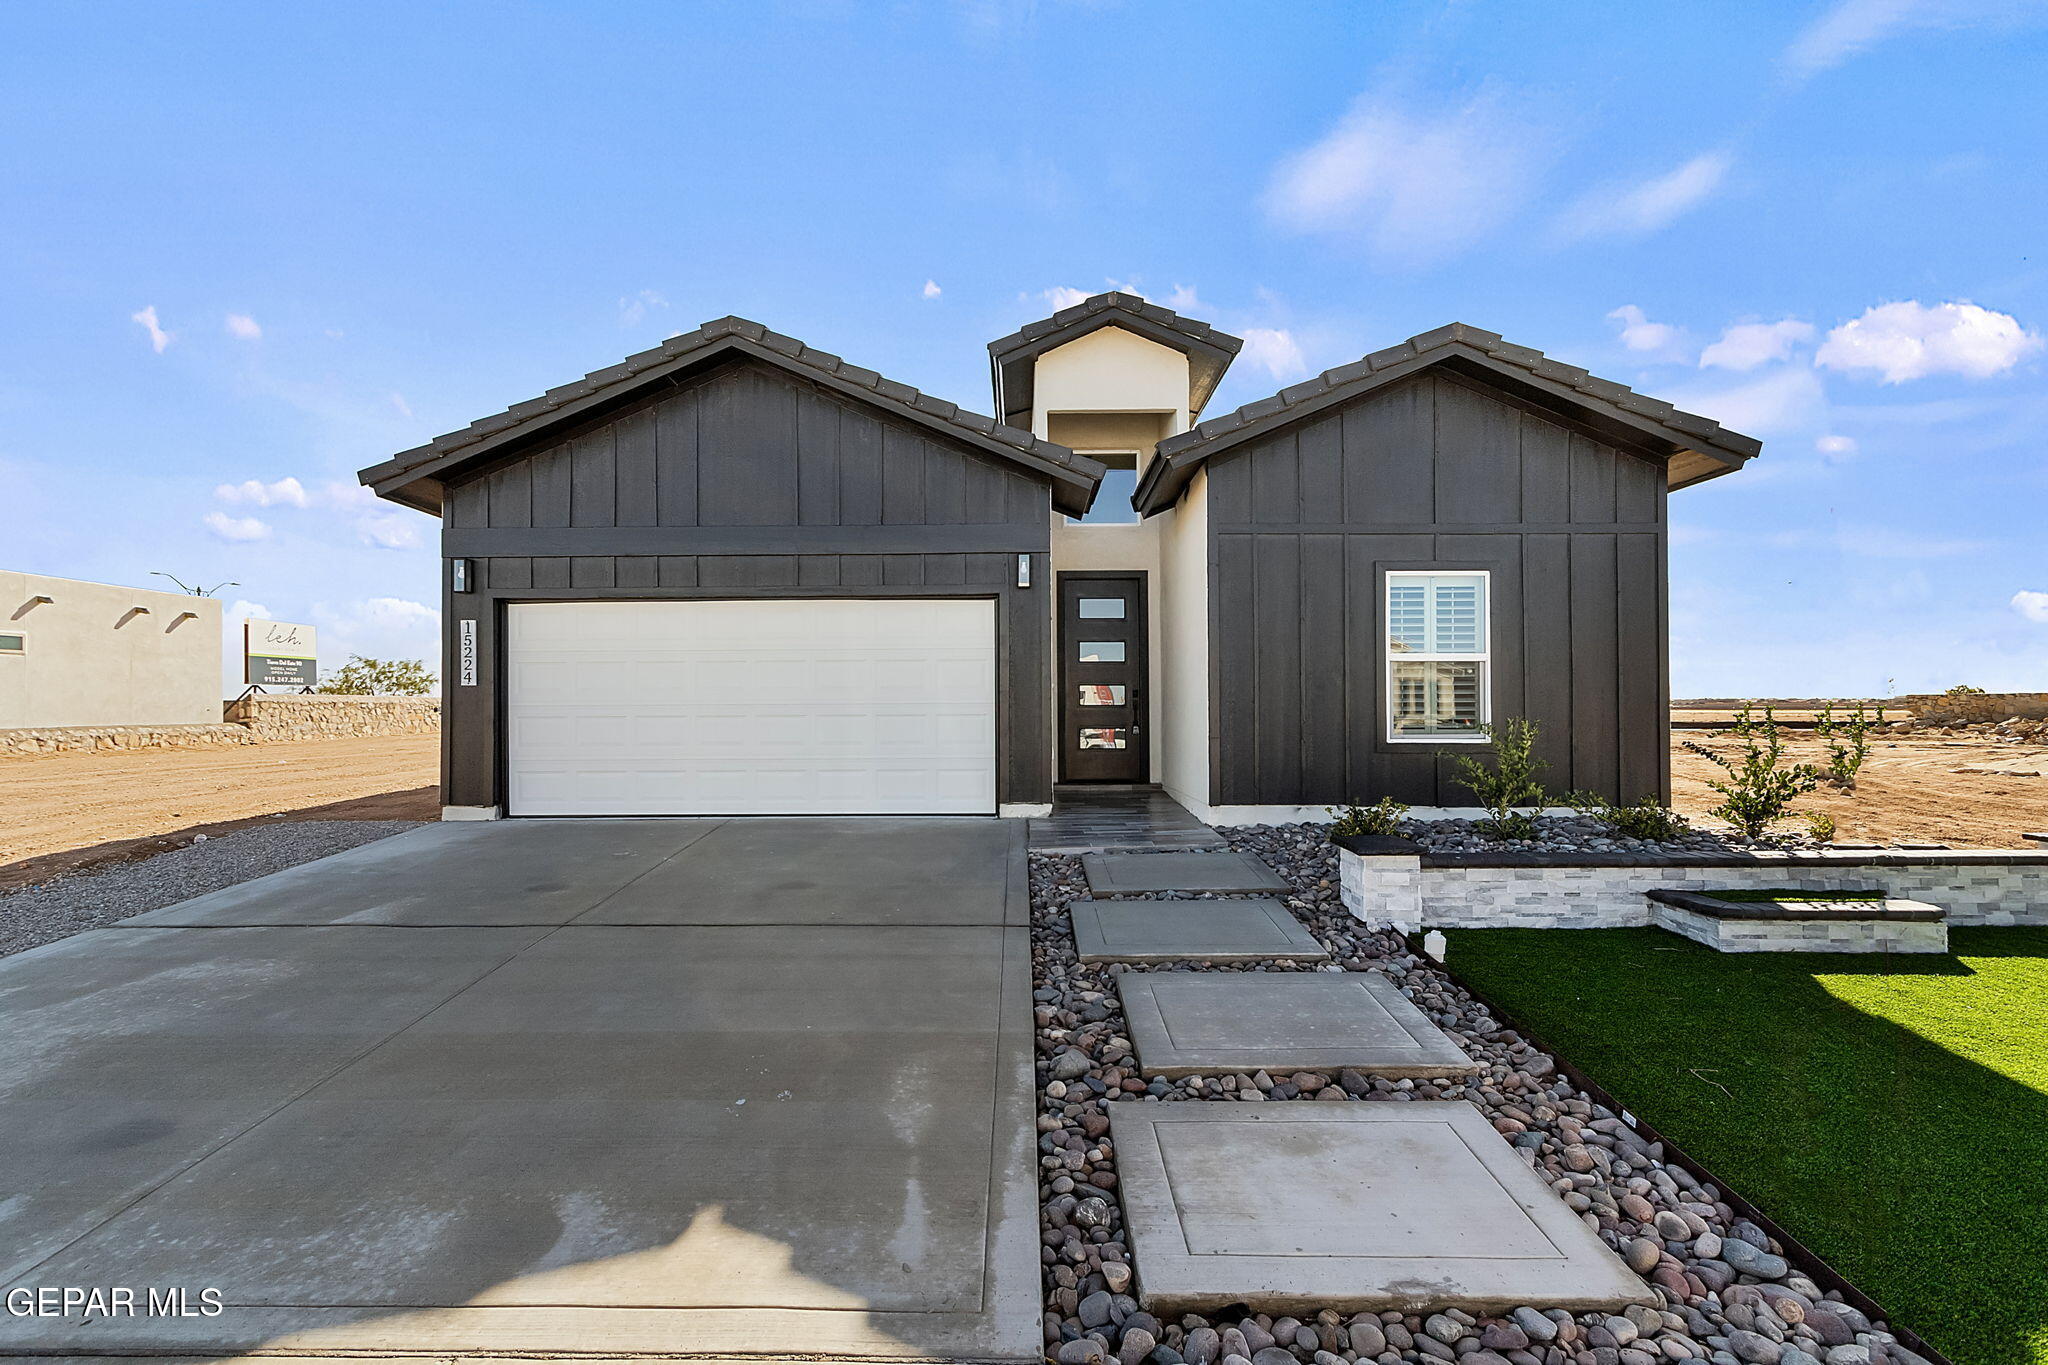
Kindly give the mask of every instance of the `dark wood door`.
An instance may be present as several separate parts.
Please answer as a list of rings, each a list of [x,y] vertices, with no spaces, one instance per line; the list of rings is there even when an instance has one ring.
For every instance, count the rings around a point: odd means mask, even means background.
[[[1146,782],[1148,775],[1147,691],[1148,685],[1147,636],[1143,574],[1071,572],[1059,575],[1061,779],[1072,782]]]

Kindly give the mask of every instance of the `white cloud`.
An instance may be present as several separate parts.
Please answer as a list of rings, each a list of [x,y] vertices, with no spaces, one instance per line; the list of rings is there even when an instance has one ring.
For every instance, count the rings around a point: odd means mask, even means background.
[[[316,603],[309,612],[320,633],[320,652],[322,659],[336,665],[352,654],[383,658],[423,657],[430,668],[438,668],[440,651],[439,628],[442,613],[425,603],[396,597],[375,597],[344,604]]]
[[[1039,292],[1037,297],[1042,300],[1056,312],[1083,302],[1092,296],[1082,290],[1067,286],[1056,286]]]
[[[263,331],[258,322],[251,316],[244,314],[228,314],[225,320],[225,326],[228,333],[235,338],[245,340],[256,340],[262,337]]]
[[[1845,461],[1856,454],[1859,448],[1858,443],[1854,438],[1837,434],[1821,435],[1815,442],[1815,450],[1831,463]]]
[[[1458,107],[1406,109],[1381,96],[1362,95],[1321,139],[1279,162],[1263,199],[1268,213],[1285,228],[1361,241],[1382,259],[1416,265],[1450,256],[1486,236],[1520,209],[1551,158],[1548,137],[1525,112],[1504,108],[1497,98],[1484,94]]]
[[[2024,619],[2048,625],[2048,592],[2024,590],[2014,593],[2009,603]]]
[[[1198,298],[1195,287],[1176,284],[1165,301],[1166,306],[1180,313],[1192,313],[1207,310]]]
[[[206,514],[202,521],[220,539],[232,542],[248,542],[267,538],[271,533],[271,527],[261,520],[253,517],[238,518],[217,511]]]
[[[1784,52],[1783,64],[1795,79],[1804,79],[1845,62],[1894,35],[1911,29],[1956,28],[1982,24],[2016,25],[2039,20],[2044,13],[2036,0],[1840,0],[1800,32]]]
[[[263,507],[286,505],[303,508],[309,506],[309,496],[301,484],[295,477],[288,476],[269,483],[250,478],[238,484],[221,484],[214,489],[216,499],[232,504],[245,503]]]
[[[1608,320],[1619,322],[1621,326],[1620,336],[1623,343],[1630,351],[1646,353],[1669,353],[1678,350],[1683,341],[1683,330],[1668,324],[1651,322],[1639,305],[1627,304],[1613,310],[1607,315]]]
[[[390,401],[396,410],[403,416],[409,419],[414,416],[413,410],[402,394],[395,391],[389,394]]]
[[[234,626],[247,619],[272,620],[276,619],[271,609],[264,605],[237,598],[224,610],[223,621],[225,626]]]
[[[1697,155],[1671,171],[1643,182],[1605,186],[1585,194],[1560,214],[1552,230],[1557,239],[1567,242],[1606,236],[1641,236],[1663,229],[1708,198],[1720,187],[1732,165],[1732,156],[1723,150]]]
[[[1244,328],[1243,333],[1243,357],[1247,362],[1258,365],[1276,380],[1287,381],[1307,374],[1308,367],[1299,344],[1290,332],[1284,329]]]
[[[622,297],[618,300],[619,318],[621,326],[633,326],[644,320],[651,312],[667,308],[669,303],[664,296],[656,291],[643,289],[631,295]]]
[[[174,334],[164,330],[160,324],[155,306],[151,305],[131,315],[131,321],[141,325],[147,333],[154,352],[161,355],[174,338]]]
[[[1753,370],[1766,363],[1789,359],[1796,344],[1812,340],[1815,334],[1814,326],[1800,320],[1787,318],[1773,323],[1743,323],[1728,327],[1717,342],[1711,344],[1702,351],[1699,361],[1701,367],[1715,367],[1743,371]]]
[[[391,512],[364,518],[357,523],[358,536],[366,543],[387,549],[406,549],[418,547],[422,543],[414,513]]]
[[[1709,417],[1736,431],[1756,437],[1813,428],[1826,417],[1827,405],[1821,380],[1810,368],[1799,366],[1782,368],[1729,388],[1691,388],[1661,395],[1682,409]]]
[[[924,299],[933,299],[941,296],[942,290],[935,280],[928,278],[922,288],[921,295]]]
[[[1981,379],[2003,372],[2042,347],[2041,337],[2024,329],[2014,317],[1962,301],[1925,305],[1912,300],[1879,305],[1830,331],[1814,360],[1819,366],[1844,371],[1876,371],[1886,383],[1898,383],[1939,373],[1953,373]]]
[[[360,483],[329,479],[322,487],[317,500],[327,505],[346,510],[358,510],[373,509],[381,505],[373,491]]]

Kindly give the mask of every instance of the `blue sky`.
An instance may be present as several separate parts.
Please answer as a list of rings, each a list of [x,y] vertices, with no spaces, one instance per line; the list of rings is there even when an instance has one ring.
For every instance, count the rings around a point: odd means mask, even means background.
[[[323,656],[434,652],[434,523],[352,492],[355,469],[731,311],[982,411],[989,407],[985,342],[1079,294],[1130,287],[1249,339],[1212,412],[1455,318],[1489,328],[1764,438],[1765,454],[1744,472],[1673,499],[1673,678],[1679,695],[1902,692],[1949,685],[2048,688],[2048,181],[2048,3],[2005,0],[1684,6],[1411,4],[1219,7],[1043,1],[1035,4],[181,5],[8,6],[0,30],[0,567],[140,584],[152,569],[236,586],[221,596],[323,627]]]

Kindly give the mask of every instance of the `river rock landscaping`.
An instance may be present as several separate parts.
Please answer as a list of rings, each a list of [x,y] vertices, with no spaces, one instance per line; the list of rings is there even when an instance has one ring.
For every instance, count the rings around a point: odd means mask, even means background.
[[[1391,1081],[1358,1072],[1159,1077],[1139,1072],[1114,983],[1124,964],[1083,965],[1077,958],[1066,906],[1090,894],[1077,857],[1031,854],[1044,1325],[1047,1358],[1061,1365],[1324,1365],[1440,1361],[1488,1365],[1632,1365],[1707,1359],[1725,1365],[1910,1365],[1925,1359],[1802,1273],[1763,1230],[1737,1216],[1718,1190],[1665,1160],[1665,1154],[1559,1074],[1554,1060],[1499,1023],[1395,934],[1368,930],[1340,905],[1335,853],[1320,825],[1219,830],[1232,847],[1273,867],[1293,888],[1283,901],[1331,955],[1329,970],[1380,971],[1485,1069],[1469,1079]],[[1658,1291],[1662,1307],[1577,1315],[1530,1303],[1502,1317],[1477,1318],[1464,1312],[1180,1315],[1163,1321],[1140,1309],[1123,1228],[1108,1103],[1408,1102],[1433,1099],[1469,1099],[1604,1242]],[[1224,966],[1201,963],[1152,964],[1144,970],[1315,971],[1314,965],[1271,961]],[[1564,837],[1595,838],[1582,821],[1545,821]]]

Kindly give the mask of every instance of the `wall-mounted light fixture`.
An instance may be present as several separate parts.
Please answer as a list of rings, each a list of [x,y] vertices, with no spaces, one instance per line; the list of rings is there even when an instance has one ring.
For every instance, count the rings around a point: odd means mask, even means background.
[[[473,591],[472,562],[469,558],[455,558],[450,561],[451,590],[456,593],[468,593]]]
[[[1029,588],[1031,584],[1032,556],[1027,553],[1017,555],[1017,567],[1016,586],[1021,589]]]

